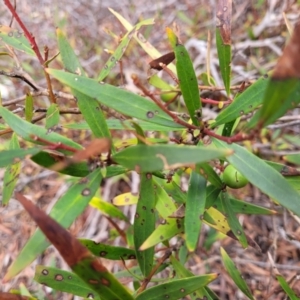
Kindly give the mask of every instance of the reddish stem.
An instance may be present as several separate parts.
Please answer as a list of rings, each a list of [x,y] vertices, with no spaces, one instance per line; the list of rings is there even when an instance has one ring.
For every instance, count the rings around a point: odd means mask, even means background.
[[[5,5],[6,5],[24,32],[24,34],[30,43],[34,52],[36,53],[37,57],[40,62],[41,65],[44,65],[44,60],[41,54],[35,41],[35,39],[32,34],[30,34],[26,27],[20,18],[16,11],[12,5],[9,0],[4,0]]]
[[[253,135],[252,134],[248,135],[247,135],[243,133],[239,133],[233,136],[228,137],[219,135],[214,132],[209,130],[210,129],[204,128],[203,131],[203,133],[207,135],[218,139],[226,142],[230,144],[234,142],[237,142],[251,139]]]
[[[214,105],[218,105],[222,103],[223,105],[232,103],[232,101],[231,100],[223,101],[219,101],[207,98],[203,99],[205,98],[201,98],[201,102],[204,103]]]

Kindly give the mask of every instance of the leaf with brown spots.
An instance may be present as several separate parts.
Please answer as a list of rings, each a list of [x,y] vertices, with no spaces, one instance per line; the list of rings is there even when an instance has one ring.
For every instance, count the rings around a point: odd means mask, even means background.
[[[64,259],[76,274],[87,283],[90,288],[97,292],[101,299],[109,300],[113,299],[132,300],[133,298],[125,288],[106,268],[101,262],[101,261],[93,257],[86,247],[85,247],[66,230],[60,225],[41,210],[33,204],[20,193],[16,193],[16,198],[24,207],[40,228],[49,240],[56,248],[60,253]]]

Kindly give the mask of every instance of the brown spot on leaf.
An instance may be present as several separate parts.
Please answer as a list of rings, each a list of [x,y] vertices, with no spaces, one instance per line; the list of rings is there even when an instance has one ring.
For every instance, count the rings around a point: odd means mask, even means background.
[[[62,275],[60,274],[56,274],[55,276],[55,280],[58,281],[62,281],[64,279]]]
[[[105,278],[101,278],[101,283],[106,286],[109,286],[110,285],[110,281]]]
[[[45,269],[43,269],[41,273],[44,275],[48,275],[49,273],[49,271]]]

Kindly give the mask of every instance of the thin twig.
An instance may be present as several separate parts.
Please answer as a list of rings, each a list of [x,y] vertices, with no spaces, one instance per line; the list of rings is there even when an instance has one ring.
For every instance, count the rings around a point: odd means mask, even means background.
[[[140,82],[138,78],[134,73],[132,76],[132,77],[134,84],[147,96],[160,108],[174,120],[174,122],[183,126],[190,129],[198,129],[200,128],[196,126],[188,123],[182,120],[176,115],[174,114],[165,107],[160,101],[155,98],[153,94],[144,87]]]
[[[6,72],[2,70],[0,70],[0,75],[3,75],[9,77],[16,78],[20,79],[26,83],[36,91],[39,90],[38,86],[36,84],[32,82],[31,78],[28,78],[27,74],[24,72],[19,72],[21,71],[15,72]]]

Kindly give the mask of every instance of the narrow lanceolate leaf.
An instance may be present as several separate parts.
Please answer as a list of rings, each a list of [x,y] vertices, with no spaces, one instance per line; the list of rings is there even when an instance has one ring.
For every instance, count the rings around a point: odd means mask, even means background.
[[[137,194],[133,194],[130,192],[126,193],[124,193],[117,196],[113,198],[112,203],[117,206],[123,206],[135,204],[138,202],[138,198],[139,198]]]
[[[26,92],[25,105],[25,117],[26,121],[31,122],[33,115],[34,111],[33,113],[34,108],[33,103],[33,98],[29,91],[27,94]]]
[[[214,143],[218,148],[225,149],[230,149],[234,151],[233,155],[227,158],[228,161],[245,177],[254,185],[256,186],[269,196],[279,202],[283,206],[292,211],[300,217],[300,196],[291,186],[281,174],[262,160],[242,147],[236,144],[229,145],[225,143],[215,139]]]
[[[260,114],[260,121],[263,125],[270,124],[270,119],[274,121],[274,115],[282,115],[289,109],[290,103],[286,105],[289,100],[290,95],[297,91],[293,100],[293,105],[297,105],[300,101],[299,90],[300,92],[300,85],[299,81],[300,77],[300,22],[298,22],[295,27],[292,36],[284,50],[282,55],[279,59],[274,71],[270,82],[266,91],[262,108]]]
[[[207,147],[200,147],[192,146],[184,147],[176,145],[156,145],[152,146],[138,145],[137,146],[129,147],[119,152],[112,157],[118,163],[130,169],[137,170],[144,172],[152,172],[164,169],[172,169],[184,166],[192,165],[197,163],[206,162],[219,157],[230,155],[232,151],[219,151],[218,149]]]
[[[183,219],[172,218],[170,217],[177,209],[174,203],[163,187],[155,179],[154,184],[156,203],[156,209],[162,219],[160,222],[160,224],[147,239],[139,249],[146,249],[166,240],[171,238],[180,233],[183,233],[184,229],[183,228]]]
[[[98,77],[98,81],[103,81],[107,76],[111,70],[122,57],[125,52],[130,41],[132,37],[142,26],[155,24],[154,23],[154,19],[147,19],[149,20],[144,20],[135,25],[132,29],[127,32],[123,38],[122,38],[120,43],[114,52],[110,57],[101,71]]]
[[[22,195],[17,192],[16,197],[46,236],[47,238],[59,252],[66,262],[71,268],[93,291],[99,295],[101,299],[106,300],[116,299],[123,300],[133,300],[133,298],[128,291],[106,268],[99,259],[97,259],[75,238],[65,229],[59,224]]]
[[[98,101],[86,95],[75,89],[72,89],[72,92],[76,98],[78,106],[81,112],[88,124],[95,137],[101,138],[104,137],[110,137],[110,133],[103,113]],[[85,73],[74,51],[70,45],[68,41],[60,29],[57,29],[57,35],[58,45],[64,66],[67,71],[83,76],[85,76]]]
[[[230,198],[230,203],[233,213],[237,214],[241,214],[262,215],[273,215],[278,213],[274,210],[256,205],[245,201],[232,198]],[[221,197],[218,197],[214,203],[214,207],[219,210],[223,213],[226,213],[223,210],[221,201]]]
[[[102,179],[101,171],[98,169],[88,176],[79,180],[56,202],[49,215],[65,228],[69,227],[72,223],[84,210],[98,189]],[[28,241],[14,262],[9,268],[7,273],[4,279],[8,280],[17,274],[29,264],[50,245],[41,231],[38,229]]]
[[[170,260],[172,264],[172,266],[176,272],[176,275],[180,278],[192,277],[195,276],[194,274],[187,269],[172,255],[170,258]],[[193,300],[203,299],[204,296],[206,296],[207,300],[214,300],[219,298],[212,298],[207,290],[209,290],[210,289],[206,286],[207,287],[202,287],[190,295],[190,298]]]
[[[227,214],[226,216],[218,210],[211,206],[210,208],[205,211],[203,218],[203,222],[213,228],[222,233],[235,240],[238,240],[236,236],[233,233],[230,227]],[[255,241],[250,238],[250,237],[246,235],[246,237],[248,245],[254,248],[258,251],[262,251],[261,250]]]
[[[6,168],[4,175],[3,181],[2,200],[2,205],[7,205],[11,197],[16,184],[20,173],[21,168],[21,164],[20,162],[16,162],[11,164]],[[14,133],[11,138],[9,146],[9,150],[17,149],[21,148],[20,147],[18,140],[17,135]],[[1,157],[1,153],[0,151],[0,155]]]
[[[0,107],[0,114],[4,120],[16,134],[29,141],[35,143],[41,144],[42,142],[34,138],[39,138],[46,141],[50,143],[61,143],[67,146],[77,149],[82,149],[82,146],[65,137],[54,132],[48,132],[47,129],[43,128],[40,126],[32,124],[26,121],[15,115],[7,109],[3,107]]]
[[[35,56],[35,52],[33,51],[31,46],[27,39],[24,35],[22,31],[14,29],[10,27],[1,24],[0,31],[0,41],[1,41],[11,46],[16,49],[26,53],[27,54]]]
[[[79,239],[80,243],[84,245],[85,247],[89,249],[90,252],[97,256],[112,260],[125,260],[136,259],[136,255],[135,250],[122,247],[120,247],[112,246],[86,239]]]
[[[100,300],[100,297],[78,276],[74,273],[62,270],[56,268],[39,265],[36,265],[34,280],[39,283],[47,286],[57,291],[60,291],[86,298],[91,298],[95,300]]]
[[[134,35],[134,39],[138,42],[141,47],[152,59],[156,59],[162,55],[154,46],[150,44],[140,32],[135,32]],[[109,8],[109,10],[120,22],[125,28],[128,32],[129,31],[133,29],[133,27],[125,18],[115,11],[113,9]],[[169,67],[172,71],[172,72],[176,72],[175,66],[172,64],[170,64]]]
[[[60,173],[76,177],[83,177],[87,176],[90,172],[92,166],[87,162],[82,162],[78,163],[74,163],[58,171]],[[43,167],[52,169],[50,168],[59,161],[65,157],[52,153],[44,152],[42,151],[37,154],[31,157],[31,160]],[[107,177],[111,177],[119,175],[124,173],[129,170],[121,166],[116,165],[112,165],[104,169],[103,176]]]
[[[125,216],[122,211],[121,211],[112,204],[108,202],[104,201],[97,197],[93,197],[91,201],[90,200],[90,205],[96,208],[106,215],[110,217],[113,217],[124,221],[129,223],[129,221],[128,217]]]
[[[134,241],[137,259],[141,270],[144,276],[148,276],[151,271],[153,267],[154,247],[149,248],[141,252],[140,247],[143,243],[150,235],[154,231],[155,227],[155,197],[153,183],[152,178],[152,174],[148,173],[141,175],[141,182],[139,199],[137,205],[135,216],[134,225]]]
[[[46,129],[50,129],[55,126],[58,125],[59,121],[59,117],[60,117],[58,105],[56,103],[52,103],[48,109],[46,115]]]
[[[252,111],[262,104],[265,91],[269,82],[268,77],[262,77],[253,84],[238,96],[236,98],[230,105],[220,112],[217,117],[215,121],[211,126],[213,127],[217,126],[233,121],[239,117]]]
[[[181,131],[186,129],[180,125],[176,128],[175,125],[172,127],[165,126],[159,125],[145,121],[135,120],[134,122],[138,124],[144,131],[170,131],[172,130]],[[108,129],[121,130],[133,130],[132,120],[125,120],[123,121],[115,119],[111,119],[107,120]],[[72,123],[63,125],[63,127],[71,129],[82,130],[86,130],[90,129],[89,125],[85,122],[82,122],[78,123]]]
[[[254,300],[254,298],[248,286],[247,285],[238,269],[236,267],[234,263],[223,248],[220,249],[225,268],[229,274],[232,279],[239,288],[249,299]]]
[[[207,285],[212,281],[218,277],[218,274],[208,274],[206,275],[196,276],[172,281],[152,287],[143,292],[136,297],[136,300],[163,300],[167,299],[171,300],[180,299]]]
[[[231,230],[235,236],[240,242],[243,247],[247,248],[248,245],[246,236],[245,235],[244,231],[237,217],[233,211],[233,209],[227,192],[226,191],[222,191],[220,195],[221,200],[222,208],[226,217]]]
[[[216,37],[216,41],[217,49],[219,60],[220,68],[225,88],[228,96],[230,93],[230,87],[231,65],[231,26],[232,0],[219,0],[217,8],[217,18]]]
[[[299,300],[299,298],[293,290],[285,279],[281,274],[276,274],[275,276],[281,287],[285,292],[288,295],[289,299],[294,300]]]
[[[27,149],[18,149],[6,150],[0,151],[0,168],[5,167],[18,162],[23,159],[27,156],[29,155],[33,155],[39,152],[41,150],[38,148],[31,148]]]
[[[177,44],[174,49],[176,60],[176,66],[179,83],[183,98],[188,111],[191,118],[195,126],[199,126],[199,120],[201,117],[202,112],[201,111],[201,104],[199,92],[197,78],[193,66],[192,62],[188,53],[185,47],[181,44]]]
[[[210,163],[201,163],[203,164],[199,164],[199,168],[197,168],[197,169],[202,176],[213,185],[218,188],[222,189],[223,185],[223,184],[219,176],[215,171],[211,165],[208,164]]]
[[[53,69],[47,69],[47,72],[60,81],[83,94],[84,94],[95,99],[101,103],[125,115],[150,122],[171,127],[178,127],[178,125],[171,118],[171,117],[161,110],[158,106],[142,97],[126,90],[104,83],[99,83],[95,80]]]
[[[203,177],[194,171],[192,171],[190,178],[189,186],[187,196],[185,215],[184,224],[185,229],[185,233],[186,245],[189,251],[193,251],[196,249],[201,228],[203,216],[205,208],[206,192],[206,184],[207,182],[204,177]]]

